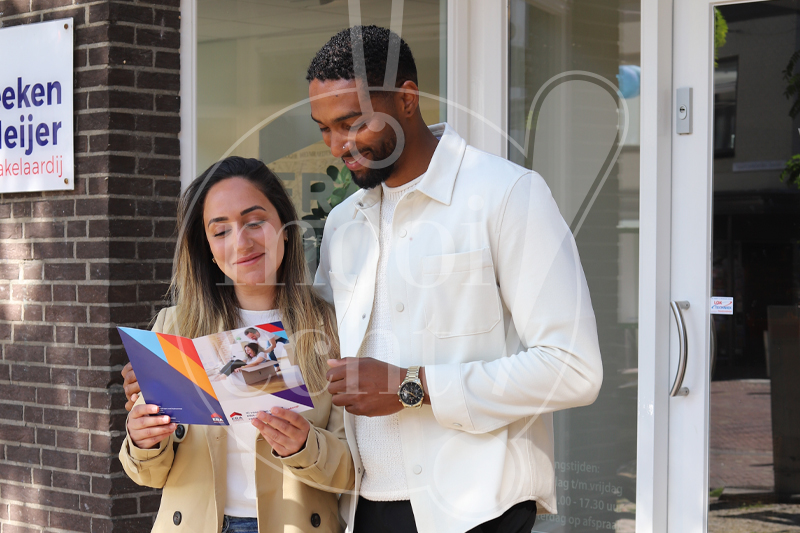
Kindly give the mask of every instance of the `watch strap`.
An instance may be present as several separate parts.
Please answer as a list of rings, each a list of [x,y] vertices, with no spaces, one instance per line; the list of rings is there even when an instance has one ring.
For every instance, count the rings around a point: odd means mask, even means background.
[[[420,366],[412,366],[407,369],[406,377],[403,383],[410,381],[417,382],[421,384],[419,377]]]

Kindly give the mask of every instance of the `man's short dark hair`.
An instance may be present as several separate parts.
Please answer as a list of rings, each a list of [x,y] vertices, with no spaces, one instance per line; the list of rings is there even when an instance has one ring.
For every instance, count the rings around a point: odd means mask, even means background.
[[[325,81],[342,79],[351,80],[356,78],[351,39],[351,28],[347,28],[334,35],[317,53],[309,66],[306,79],[310,82],[314,80]],[[361,31],[368,85],[372,87],[381,87],[384,83],[391,36],[399,37],[388,29],[372,25],[368,26],[355,26]],[[399,87],[406,81],[412,81],[417,84],[417,69],[411,50],[405,41],[400,39],[399,54],[395,86]]]
[[[249,328],[244,331],[245,335],[250,334],[259,334],[259,332],[254,328]]]

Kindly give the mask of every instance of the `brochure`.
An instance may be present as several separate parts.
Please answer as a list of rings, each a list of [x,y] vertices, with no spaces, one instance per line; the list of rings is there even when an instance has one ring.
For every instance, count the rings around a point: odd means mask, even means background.
[[[161,414],[168,414],[174,423],[213,425],[227,425],[250,422],[261,411],[268,411],[275,406],[300,412],[314,408],[283,324],[279,321],[266,324],[222,332],[194,339],[131,328],[117,327],[147,403],[159,405]]]

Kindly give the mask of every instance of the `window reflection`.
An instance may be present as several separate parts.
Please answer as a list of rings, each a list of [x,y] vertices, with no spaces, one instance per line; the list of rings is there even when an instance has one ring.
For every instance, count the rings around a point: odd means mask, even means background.
[[[738,57],[732,57],[718,60],[714,73],[714,157],[731,157],[735,155],[736,117],[736,94],[738,74]]]

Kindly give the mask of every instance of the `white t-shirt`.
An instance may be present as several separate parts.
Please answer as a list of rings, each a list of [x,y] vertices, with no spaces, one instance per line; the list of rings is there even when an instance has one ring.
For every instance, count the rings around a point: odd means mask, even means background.
[[[364,498],[374,501],[399,501],[411,499],[405,474],[405,463],[401,441],[399,420],[400,412],[387,416],[373,417],[355,416],[355,436],[364,470],[360,491]],[[380,253],[376,277],[373,309],[364,342],[360,350],[359,357],[370,357],[393,365],[396,338],[392,330],[392,317],[393,308],[390,304],[387,274],[391,245],[394,211],[399,202],[405,195],[414,190],[423,178],[424,174],[408,183],[394,188],[382,184],[379,238]]]
[[[228,426],[227,449],[227,488],[224,514],[236,517],[257,517],[257,501],[255,479],[256,458],[255,451],[255,443],[260,431],[249,423]],[[240,310],[243,327],[254,326],[281,320],[279,310],[259,311]],[[266,331],[260,336],[266,338]]]

